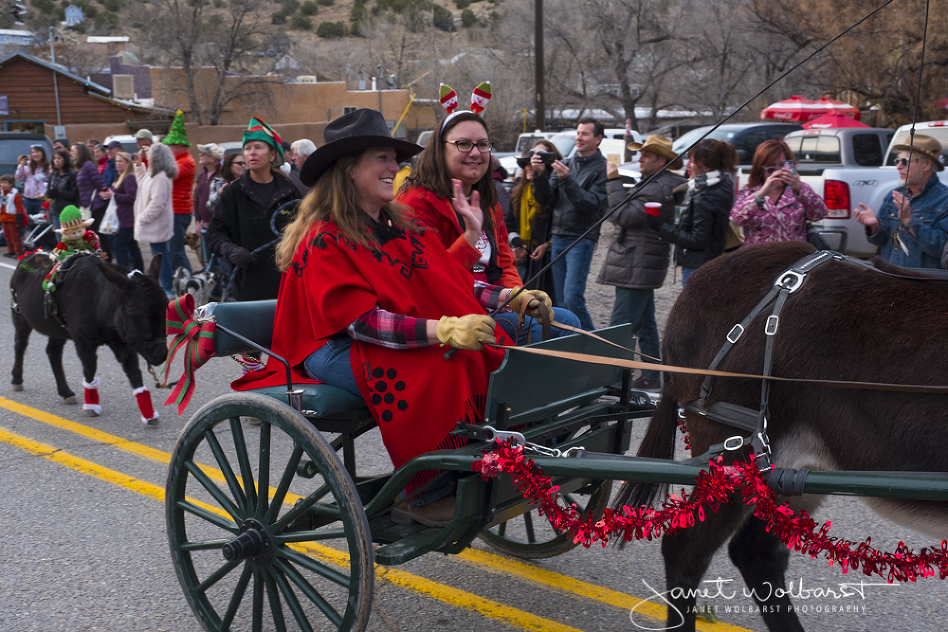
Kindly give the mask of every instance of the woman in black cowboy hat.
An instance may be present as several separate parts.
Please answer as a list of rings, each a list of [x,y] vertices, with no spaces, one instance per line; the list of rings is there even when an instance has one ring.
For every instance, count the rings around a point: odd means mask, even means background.
[[[504,336],[485,312],[508,297],[508,289],[477,282],[443,247],[435,234],[412,223],[394,202],[392,182],[400,163],[422,150],[418,145],[392,138],[381,113],[363,108],[329,123],[324,133],[325,143],[304,162],[300,180],[311,188],[277,250],[277,264],[283,273],[274,325],[273,349],[307,377],[346,389],[363,397],[377,422],[395,467],[422,453],[461,445],[450,433],[457,423],[481,418],[489,374],[502,360],[501,352],[483,346]],[[392,510],[394,520],[414,520],[431,526],[444,525],[454,517],[454,500],[449,483],[437,483],[415,495],[411,503]],[[433,478],[433,471],[418,475],[408,487],[409,494]],[[461,350],[449,361],[444,359],[439,343]],[[473,213],[463,201],[458,212]],[[530,300],[526,292],[515,300]]]

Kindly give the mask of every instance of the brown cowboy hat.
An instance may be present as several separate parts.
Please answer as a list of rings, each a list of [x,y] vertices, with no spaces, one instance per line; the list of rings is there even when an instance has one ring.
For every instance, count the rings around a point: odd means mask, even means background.
[[[681,169],[683,165],[682,159],[677,157],[676,153],[672,148],[672,141],[664,136],[653,134],[648,137],[644,143],[629,143],[628,148],[633,151],[646,151],[664,157],[671,162],[669,169],[674,170]]]
[[[912,151],[920,154],[933,160],[933,168],[937,171],[942,171],[945,167],[941,161],[942,149],[941,143],[932,137],[924,135],[915,135],[913,145],[905,144],[898,144],[893,146],[893,151]]]

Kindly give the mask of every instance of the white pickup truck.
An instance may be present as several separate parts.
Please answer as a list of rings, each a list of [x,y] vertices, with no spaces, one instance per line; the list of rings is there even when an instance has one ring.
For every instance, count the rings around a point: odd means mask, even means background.
[[[899,177],[894,165],[895,152],[891,149],[894,145],[907,143],[911,125],[905,125],[896,130],[871,128],[848,128],[800,131],[789,134],[784,139],[796,155],[798,168],[802,180],[810,185],[826,201],[829,212],[827,218],[816,224],[831,248],[858,257],[869,257],[877,253],[877,247],[867,241],[864,228],[852,215],[859,202],[878,212],[886,195],[899,184]],[[948,151],[948,121],[932,121],[915,124],[916,134],[934,137],[943,145],[943,158]]]

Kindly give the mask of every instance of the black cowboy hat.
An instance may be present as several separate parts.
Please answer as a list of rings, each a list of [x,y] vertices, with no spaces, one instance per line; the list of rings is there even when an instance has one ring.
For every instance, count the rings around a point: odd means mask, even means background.
[[[421,152],[423,147],[414,143],[392,137],[381,113],[375,110],[363,108],[342,116],[330,122],[324,130],[324,144],[307,158],[300,172],[300,179],[303,184],[311,187],[334,161],[345,155],[374,147],[390,147],[396,149],[396,160],[400,163]]]

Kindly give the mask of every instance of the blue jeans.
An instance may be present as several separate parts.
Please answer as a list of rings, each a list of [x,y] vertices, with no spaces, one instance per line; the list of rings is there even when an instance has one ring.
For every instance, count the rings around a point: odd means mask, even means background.
[[[581,239],[565,256],[554,264],[552,270],[558,307],[564,307],[578,317],[583,329],[589,331],[595,329],[591,316],[587,309],[584,295],[596,242],[588,239]],[[574,241],[575,237],[554,235],[552,237],[551,255],[554,259]]]
[[[30,215],[41,213],[44,211],[42,206],[44,199],[30,198],[23,196],[22,200],[23,202],[25,212]]]
[[[687,281],[690,276],[697,268],[682,268],[682,275],[681,282],[682,288],[686,287]]]
[[[641,353],[660,360],[660,348],[659,335],[655,318],[654,289],[633,289],[617,287],[615,293],[615,301],[610,321],[610,326],[629,323],[633,326],[633,333],[638,338],[638,342]],[[642,371],[642,377],[651,380],[660,380],[660,371]],[[652,362],[643,357],[643,362]]]
[[[304,362],[304,368],[310,377],[324,383],[344,389],[362,398],[351,367],[350,358],[352,339],[347,336],[341,336],[329,340],[320,348],[308,356]]]
[[[173,270],[169,246],[169,241],[156,243],[149,243],[152,256],[162,254],[162,260],[160,272],[160,283],[163,289],[167,292],[173,292],[172,284]]]
[[[113,247],[117,265],[140,270],[144,272],[144,263],[138,243],[134,238],[134,227],[120,227],[117,232],[113,237]]]
[[[172,271],[179,267],[183,267],[189,272],[193,272],[190,263],[186,255],[184,237],[192,219],[191,213],[186,214],[174,214],[174,232],[172,238],[168,242],[170,247]]]
[[[494,316],[495,320],[519,347],[527,344],[527,333],[518,336],[518,315],[512,312],[505,312]],[[565,309],[554,307],[552,315],[553,319],[562,324],[582,329],[579,318],[571,312]],[[529,329],[530,340],[534,343],[542,341],[542,327],[538,320],[526,316],[524,323]],[[551,339],[572,334],[567,330],[551,327],[550,332]]]

